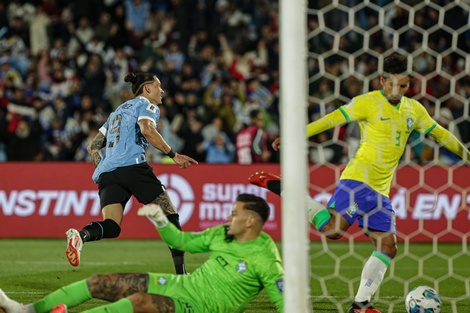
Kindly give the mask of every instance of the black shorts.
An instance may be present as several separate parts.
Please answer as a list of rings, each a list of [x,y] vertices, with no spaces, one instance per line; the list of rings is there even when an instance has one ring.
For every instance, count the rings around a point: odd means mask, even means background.
[[[124,207],[132,195],[141,203],[148,204],[165,191],[165,188],[160,181],[155,175],[151,166],[146,163],[145,163],[118,168],[112,172],[104,173],[99,176],[98,184],[101,208],[111,204],[119,203]]]

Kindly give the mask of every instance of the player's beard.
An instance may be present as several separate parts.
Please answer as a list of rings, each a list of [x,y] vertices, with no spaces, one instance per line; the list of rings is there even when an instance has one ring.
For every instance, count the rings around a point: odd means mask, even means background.
[[[231,242],[235,239],[234,235],[232,235],[228,234],[228,227],[230,226],[226,225],[225,226],[225,241],[227,242]]]
[[[400,100],[392,100],[388,99],[388,101],[390,104],[395,106],[399,104],[400,102]]]

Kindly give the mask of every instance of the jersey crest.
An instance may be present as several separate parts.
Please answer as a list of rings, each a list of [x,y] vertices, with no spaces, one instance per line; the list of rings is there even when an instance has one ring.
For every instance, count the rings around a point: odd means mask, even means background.
[[[410,130],[412,129],[414,121],[414,119],[410,117],[408,117],[407,120],[407,129]]]
[[[248,263],[247,261],[242,259],[243,260],[240,260],[236,267],[236,269],[237,273],[241,274],[245,273],[248,268]]]
[[[355,203],[349,207],[346,212],[347,215],[351,217],[357,212],[358,208],[358,204],[356,203]]]
[[[157,281],[158,285],[166,285],[167,283],[167,279],[164,277],[159,276],[158,278],[157,276]]]

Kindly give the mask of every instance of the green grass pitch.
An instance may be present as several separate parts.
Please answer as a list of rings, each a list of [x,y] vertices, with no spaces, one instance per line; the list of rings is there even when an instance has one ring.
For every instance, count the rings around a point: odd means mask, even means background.
[[[64,285],[87,277],[95,273],[128,272],[174,272],[171,256],[165,244],[158,240],[106,240],[85,244],[82,254],[82,264],[76,268],[70,266],[65,257],[65,240],[43,239],[0,239],[0,287],[12,298],[20,302],[29,303]],[[404,249],[399,245],[399,252],[388,271],[375,301],[377,308],[384,312],[404,312],[404,297],[406,280],[412,286],[425,284],[433,286],[435,280],[439,280],[440,292],[444,302],[442,312],[470,312],[469,277],[470,277],[469,252],[459,244],[439,244],[438,249],[431,244],[413,244],[410,248],[411,256],[402,255]],[[311,245],[311,284],[312,306],[315,312],[337,312],[346,311],[357,288],[363,263],[370,254],[372,247],[370,243],[356,243],[352,252],[348,243],[330,242],[326,246],[314,241]],[[263,291],[245,312],[254,313],[263,313],[276,311]],[[189,272],[193,271],[207,258],[207,254],[186,254],[186,262]],[[68,310],[72,313],[85,310],[104,303],[99,300],[93,300]],[[447,275],[449,267],[454,271],[452,275]]]

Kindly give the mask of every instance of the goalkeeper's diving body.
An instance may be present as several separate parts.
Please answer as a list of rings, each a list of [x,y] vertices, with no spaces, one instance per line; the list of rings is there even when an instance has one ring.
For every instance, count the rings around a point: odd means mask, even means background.
[[[170,246],[192,253],[211,252],[210,258],[190,275],[161,274],[153,273],[137,273],[97,274],[85,279],[71,284],[53,292],[35,303],[24,305],[10,299],[0,289],[0,306],[8,313],[33,313],[66,312],[66,308],[75,306],[93,298],[106,300],[112,303],[94,308],[86,312],[106,312],[189,313],[233,313],[242,312],[264,287],[278,312],[283,312],[283,270],[280,255],[272,238],[261,230],[269,215],[269,206],[264,199],[248,194],[240,194],[237,198],[227,224],[210,228],[198,233],[183,232],[169,221],[162,209],[157,204],[148,204],[139,209],[138,214],[149,218],[154,221],[163,240]]]
[[[470,160],[470,153],[456,137],[433,120],[423,106],[417,101],[404,96],[410,85],[410,78],[407,72],[407,58],[396,53],[384,58],[383,70],[379,78],[383,89],[374,91],[355,97],[347,104],[319,119],[307,125],[307,136],[311,137],[328,129],[354,121],[359,123],[361,134],[360,144],[356,154],[350,161],[343,172],[333,195],[327,204],[328,209],[315,200],[308,198],[307,203],[309,219],[316,229],[331,239],[339,239],[355,220],[371,240],[375,248],[363,269],[359,287],[348,313],[381,313],[370,304],[372,296],[377,290],[391,261],[397,252],[395,216],[389,197],[389,193],[394,173],[403,154],[408,138],[413,130],[431,136],[447,149],[465,160]],[[279,195],[281,194],[281,181],[278,176],[264,172],[258,172],[250,177],[250,183],[266,188]],[[280,149],[280,137],[272,143],[275,150]]]

